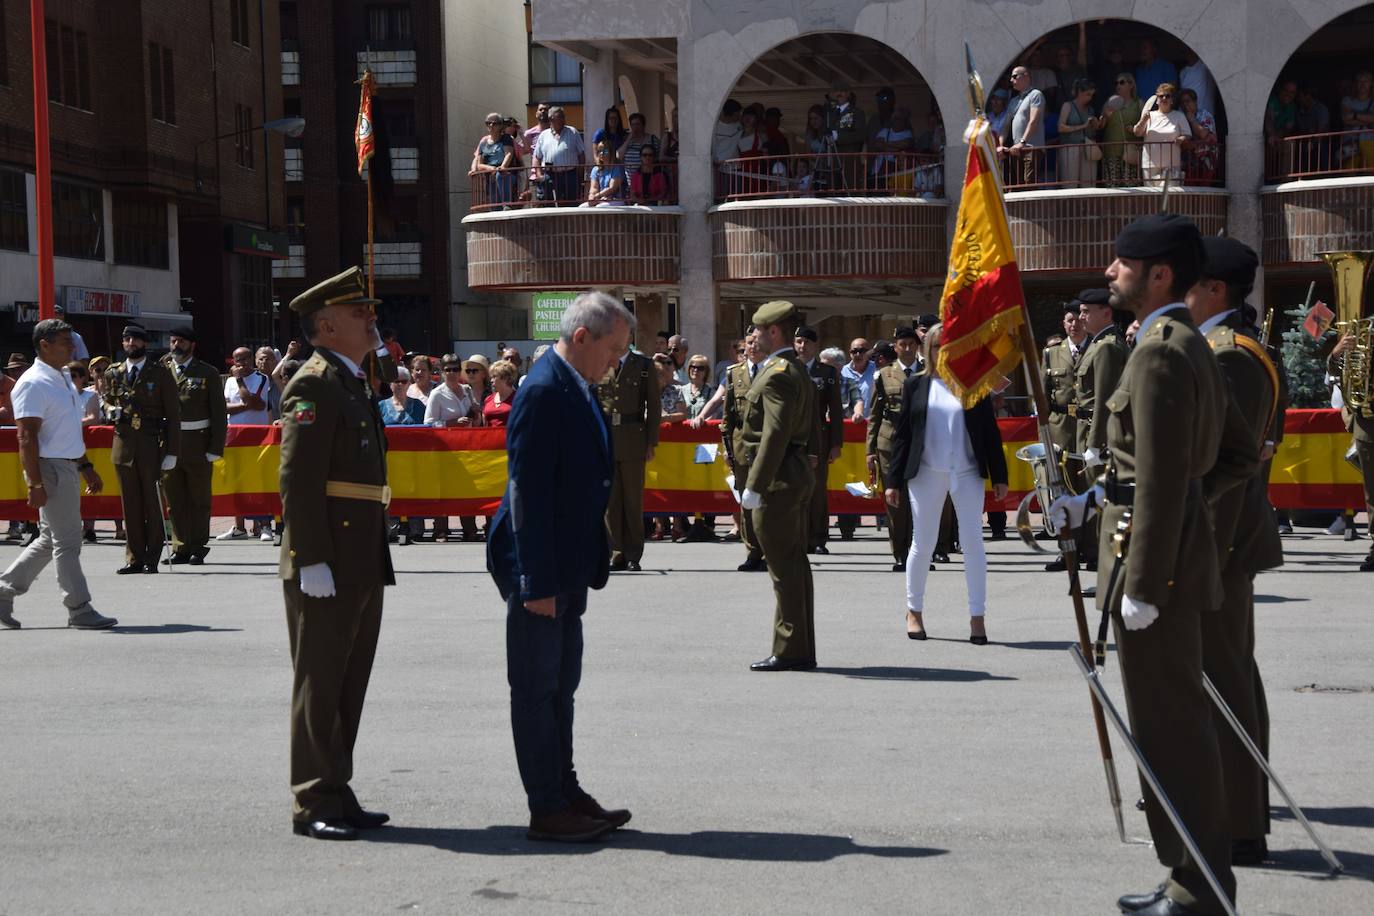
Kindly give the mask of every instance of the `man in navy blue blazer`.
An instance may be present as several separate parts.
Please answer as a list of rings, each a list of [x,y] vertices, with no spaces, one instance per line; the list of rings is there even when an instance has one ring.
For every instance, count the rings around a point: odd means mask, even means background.
[[[488,532],[487,567],[507,605],[507,663],[513,733],[518,767],[530,807],[529,839],[568,842],[592,842],[629,821],[629,810],[605,810],[580,787],[573,764],[573,697],[580,680],[583,644],[581,619],[587,605],[587,590],[604,588],[609,575],[609,545],[604,519],[614,471],[610,429],[590,385],[602,379],[627,349],[635,318],[621,303],[602,292],[579,295],[563,314],[558,342],[530,370],[514,403],[507,428],[508,486]]]

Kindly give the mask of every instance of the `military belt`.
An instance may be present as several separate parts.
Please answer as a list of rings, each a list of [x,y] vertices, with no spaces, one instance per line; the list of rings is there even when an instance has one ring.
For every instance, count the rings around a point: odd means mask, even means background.
[[[617,413],[612,413],[611,418],[611,426],[632,425],[644,426],[644,420],[639,417],[634,417]]]
[[[1107,500],[1113,505],[1124,506],[1133,506],[1135,493],[1135,484],[1117,481],[1112,475],[1108,475],[1103,484]]]
[[[391,487],[384,485],[374,485],[351,482],[333,481],[326,481],[325,491],[327,496],[380,503],[384,507],[388,507],[391,500]]]
[[[180,426],[181,430],[186,431],[205,430],[209,428],[209,419],[202,419],[204,420],[181,421]]]
[[[1052,403],[1049,406],[1049,414],[1068,415],[1072,416],[1072,409],[1073,405],[1065,406],[1056,405]]]
[[[1070,416],[1079,419],[1090,420],[1094,410],[1090,407],[1072,404],[1065,407],[1065,412]]]

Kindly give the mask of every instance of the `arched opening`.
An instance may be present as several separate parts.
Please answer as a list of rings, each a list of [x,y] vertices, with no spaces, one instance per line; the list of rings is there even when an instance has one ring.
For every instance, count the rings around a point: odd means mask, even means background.
[[[1374,174],[1374,64],[1368,51],[1374,44],[1374,3],[1344,14],[1315,32],[1289,58],[1272,88],[1265,108],[1264,123],[1266,182],[1273,183],[1295,180]]]
[[[1003,159],[1005,182],[1009,190],[1159,187],[1222,187],[1227,117],[1213,74],[1186,43],[1162,29],[1133,20],[1107,19],[1064,26],[1037,39],[1003,71],[990,91],[989,110],[994,129],[1007,153]],[[1156,99],[1157,91],[1164,84],[1172,88]],[[1014,85],[1012,76],[1025,72]]]
[[[945,129],[937,104],[927,82],[901,54],[877,40],[850,33],[815,33],[792,39],[762,53],[743,71],[724,104],[713,131],[712,152],[718,202],[765,198],[863,196],[942,197]]]

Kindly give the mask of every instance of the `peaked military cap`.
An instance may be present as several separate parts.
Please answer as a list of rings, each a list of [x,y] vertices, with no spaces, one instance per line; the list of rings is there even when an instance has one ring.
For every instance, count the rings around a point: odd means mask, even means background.
[[[1151,214],[1136,220],[1124,228],[1117,237],[1115,244],[1116,253],[1119,257],[1135,259],[1149,259],[1163,256],[1181,248],[1192,248],[1201,258],[1201,235],[1196,225],[1188,218],[1179,214]]]
[[[381,300],[367,296],[366,280],[362,268],[354,266],[314,286],[293,298],[289,305],[290,309],[300,315],[307,315],[330,305],[351,304],[379,304]]]
[[[798,315],[797,308],[792,302],[785,300],[774,300],[761,304],[752,317],[752,323],[757,326],[778,325]]]
[[[1229,285],[1252,287],[1259,264],[1258,256],[1250,247],[1233,238],[1208,236],[1201,240],[1206,254],[1206,259],[1202,272],[1202,276],[1210,279],[1219,280]]]

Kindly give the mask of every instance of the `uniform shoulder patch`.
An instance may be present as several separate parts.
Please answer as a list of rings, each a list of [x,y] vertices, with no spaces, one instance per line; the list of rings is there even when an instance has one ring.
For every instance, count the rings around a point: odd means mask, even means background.
[[[316,421],[316,406],[313,401],[305,400],[297,400],[288,415],[297,426],[310,426]]]

